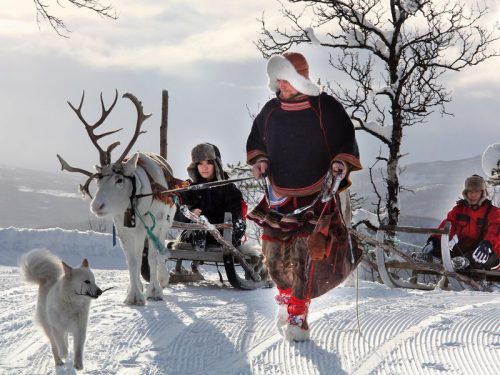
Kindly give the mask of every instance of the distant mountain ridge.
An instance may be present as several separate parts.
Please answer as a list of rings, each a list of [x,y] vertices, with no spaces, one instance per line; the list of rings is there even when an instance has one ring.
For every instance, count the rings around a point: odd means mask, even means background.
[[[47,228],[58,227],[67,229],[91,230],[90,222],[97,219],[89,210],[89,200],[84,200],[78,190],[78,186],[85,181],[85,177],[62,172],[49,172],[0,166],[0,227],[39,228]]]
[[[426,163],[416,163],[405,166],[400,174],[400,182],[402,189],[400,196],[400,208],[402,217],[418,217],[439,220],[443,218],[457,200],[461,198],[461,194],[465,178],[473,174],[484,175],[481,165],[481,155],[470,158],[452,161],[438,161]],[[353,185],[352,190],[359,195],[368,199],[374,200],[375,196],[369,177],[368,169],[352,174]],[[386,194],[382,187],[382,177],[379,169],[373,173],[380,193]]]
[[[84,182],[84,176],[61,172],[48,172],[0,166],[0,227],[39,228],[59,227],[64,229],[95,230],[109,230],[109,220],[98,219],[90,212],[88,199],[83,200],[78,190],[78,185]],[[437,222],[442,218],[460,196],[464,179],[474,173],[482,175],[481,156],[453,161],[439,161],[428,163],[409,164],[401,175],[401,183],[404,188],[413,190],[413,192],[401,191],[401,225],[424,225]],[[359,196],[367,199],[366,209],[373,208],[368,202],[375,197],[369,179],[368,169],[352,174],[353,185],[351,190]],[[381,172],[374,172],[376,184],[380,185],[382,181]]]

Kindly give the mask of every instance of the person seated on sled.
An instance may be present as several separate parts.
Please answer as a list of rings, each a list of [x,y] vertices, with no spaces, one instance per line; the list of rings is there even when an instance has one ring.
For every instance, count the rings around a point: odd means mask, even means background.
[[[500,209],[492,204],[488,197],[485,180],[480,175],[472,175],[465,180],[462,194],[463,198],[456,202],[455,206],[448,212],[447,216],[440,225],[440,229],[444,227],[446,222],[451,222],[451,230],[449,236],[452,261],[455,270],[463,270],[471,267],[475,269],[496,270],[500,269]],[[431,235],[423,249],[424,253],[441,259],[440,235]]]
[[[178,203],[186,205],[193,214],[197,216],[204,215],[211,224],[219,224],[224,222],[224,214],[229,211],[232,215],[233,230],[232,235],[232,242],[234,246],[240,246],[246,229],[246,205],[241,192],[233,182],[228,184],[210,188],[195,190],[189,190],[177,193]],[[224,171],[219,150],[216,146],[209,143],[202,143],[194,147],[191,152],[192,161],[187,170],[192,186],[209,182],[227,180],[229,175]],[[213,236],[202,230],[184,230],[179,237],[179,242],[188,244],[194,249],[203,250],[208,246],[220,245]],[[196,262],[192,268],[196,271]]]
[[[274,55],[268,60],[267,69],[270,88],[277,96],[267,102],[255,119],[247,141],[247,163],[251,165],[255,178],[267,177],[269,191],[259,204],[249,213],[248,218],[263,227],[262,248],[267,268],[278,289],[278,294],[275,298],[278,305],[277,328],[286,340],[303,341],[309,339],[308,311],[311,300],[325,293],[342,282],[358,264],[361,254],[354,241],[349,241],[349,234],[339,211],[338,198],[324,203],[317,198],[324,184],[332,175],[342,179],[340,190],[350,187],[349,174],[361,168],[353,124],[341,104],[333,97],[324,93],[309,78],[309,65],[301,53],[290,52],[282,55]],[[300,213],[293,212],[303,207]]]

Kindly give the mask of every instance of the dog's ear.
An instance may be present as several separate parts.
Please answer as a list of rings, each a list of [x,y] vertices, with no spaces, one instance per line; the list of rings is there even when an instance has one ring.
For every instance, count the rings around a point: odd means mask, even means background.
[[[73,268],[65,263],[63,260],[62,263],[64,270],[65,276],[67,279],[71,279]]]
[[[87,259],[85,258],[82,262],[81,267],[83,267],[88,268],[89,267],[89,263]]]

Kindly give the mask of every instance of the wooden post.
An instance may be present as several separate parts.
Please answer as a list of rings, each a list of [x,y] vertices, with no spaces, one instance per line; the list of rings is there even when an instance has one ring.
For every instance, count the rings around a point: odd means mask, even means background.
[[[168,120],[168,90],[162,90],[162,113],[161,117],[160,136],[160,155],[166,159],[167,159],[167,148],[168,144],[167,140]]]

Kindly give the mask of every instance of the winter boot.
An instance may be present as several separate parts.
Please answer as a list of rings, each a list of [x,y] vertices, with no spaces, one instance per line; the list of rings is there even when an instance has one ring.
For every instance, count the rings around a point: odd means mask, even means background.
[[[283,329],[287,323],[288,315],[288,306],[290,298],[291,292],[291,288],[287,289],[282,289],[278,288],[279,293],[275,296],[275,300],[278,304],[278,308],[276,318],[276,326],[279,332],[283,335]]]
[[[307,318],[309,301],[292,296],[289,301],[288,310],[288,315],[287,322],[284,328],[284,332],[283,334],[286,340],[291,341],[295,341],[299,342],[308,340],[310,336],[308,323],[307,322]]]

